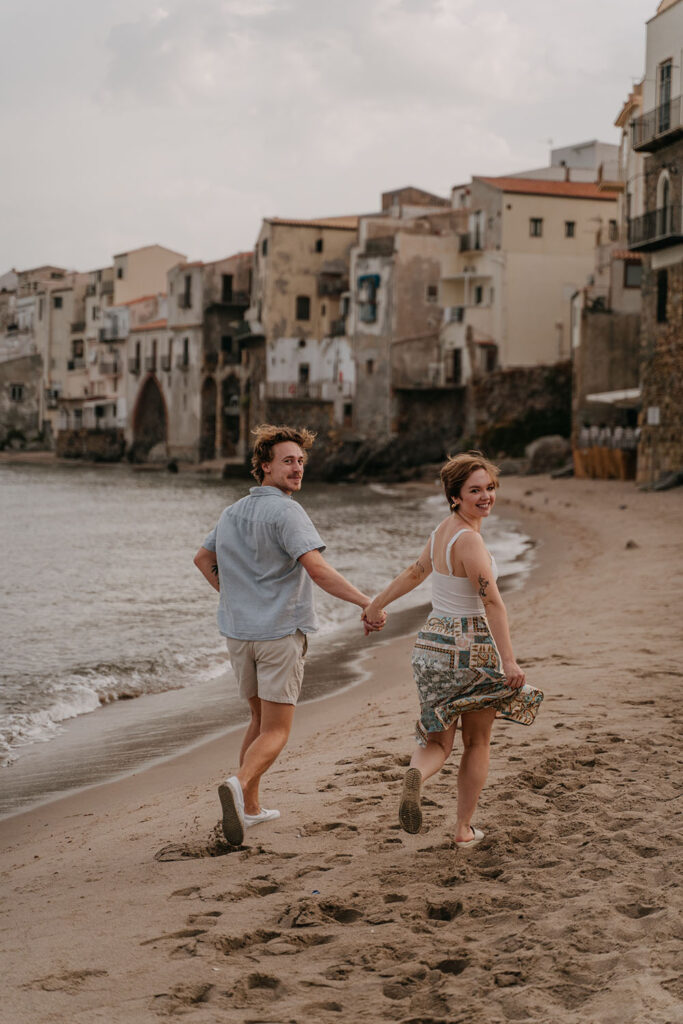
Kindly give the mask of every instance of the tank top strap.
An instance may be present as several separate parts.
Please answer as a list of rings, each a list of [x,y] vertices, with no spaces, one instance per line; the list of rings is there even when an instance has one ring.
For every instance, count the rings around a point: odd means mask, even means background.
[[[430,561],[433,569],[434,569],[433,554],[434,543],[436,530],[439,528],[435,528],[431,533],[430,548]]]
[[[454,576],[451,563],[451,551],[454,544],[459,537],[465,532],[475,532],[468,528],[463,528],[456,532],[449,542],[446,549],[445,556],[449,576]]]

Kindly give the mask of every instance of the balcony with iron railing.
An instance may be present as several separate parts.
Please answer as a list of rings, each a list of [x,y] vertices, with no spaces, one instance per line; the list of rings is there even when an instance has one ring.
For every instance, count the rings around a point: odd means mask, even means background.
[[[130,373],[134,375],[140,374],[141,370],[140,360],[134,357],[130,357],[128,363],[128,368]]]
[[[353,397],[354,390],[352,381],[347,380],[339,382],[333,381],[299,382],[266,382],[266,397],[273,399],[308,400],[324,400],[331,401],[338,397]]]
[[[85,361],[83,357],[75,357],[67,361],[67,367],[68,371],[84,370],[85,366]]]
[[[468,252],[483,251],[483,245],[480,234],[477,232],[468,232],[460,236],[459,250],[461,253]]]
[[[85,330],[86,322],[82,320],[80,321],[72,322],[70,326],[71,333],[81,333]]]
[[[641,216],[628,220],[628,235],[629,249],[637,251],[651,251],[671,246],[680,243],[683,239],[681,228],[681,207],[671,205],[648,211]]]
[[[683,96],[678,96],[663,103],[639,117],[635,118],[631,123],[632,141],[632,148],[636,151],[654,152],[669,144],[683,135]]]
[[[181,354],[176,357],[176,368],[180,370],[189,370],[189,359],[185,356]]]
[[[167,354],[163,354],[160,358],[160,366],[161,370],[166,372],[170,372],[172,368],[172,357]]]
[[[343,337],[346,333],[346,317],[342,316],[332,320],[330,324],[330,332],[329,330],[330,337]]]
[[[157,360],[156,356],[146,356],[144,362],[146,372],[155,372],[157,367]]]
[[[102,376],[117,376],[120,372],[120,363],[116,360],[111,360],[109,361],[101,361],[99,364],[99,371]]]

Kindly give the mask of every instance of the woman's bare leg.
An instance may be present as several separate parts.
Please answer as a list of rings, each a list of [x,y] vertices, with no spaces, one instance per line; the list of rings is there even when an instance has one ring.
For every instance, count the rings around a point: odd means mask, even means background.
[[[411,758],[410,767],[419,769],[423,782],[438,772],[443,766],[452,751],[457,723],[457,719],[448,729],[440,732],[430,733],[428,742],[425,747],[417,746]]]
[[[489,766],[490,744],[490,737],[495,714],[494,708],[462,714],[462,729],[463,749],[458,776],[458,796],[457,817],[455,837],[456,841],[466,841],[472,838],[471,822],[475,812],[479,796],[486,780]]]

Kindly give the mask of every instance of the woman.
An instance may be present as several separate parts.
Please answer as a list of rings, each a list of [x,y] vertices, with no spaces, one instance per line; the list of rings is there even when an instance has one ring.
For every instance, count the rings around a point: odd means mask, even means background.
[[[528,686],[513,653],[505,607],[496,584],[497,569],[481,538],[481,525],[494,508],[498,483],[498,469],[478,452],[468,452],[449,459],[440,474],[451,512],[432,533],[417,562],[402,572],[366,607],[363,618],[377,622],[386,606],[418,585],[432,572],[432,613],[417,637],[411,661],[422,709],[416,728],[417,747],[414,751],[404,784],[398,819],[406,832],[418,833],[422,822],[420,799],[422,783],[441,769],[452,750],[459,717],[464,747],[459,768],[455,844],[463,848],[473,846],[484,836],[471,822],[488,772],[490,735],[495,717],[531,725],[544,694]]]

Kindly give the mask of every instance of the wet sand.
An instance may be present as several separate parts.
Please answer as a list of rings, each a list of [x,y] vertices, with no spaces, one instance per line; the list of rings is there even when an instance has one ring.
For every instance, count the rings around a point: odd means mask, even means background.
[[[425,789],[425,826],[417,837],[402,833],[395,818],[401,781],[411,748],[416,702],[409,670],[410,639],[357,641],[367,679],[359,686],[299,709],[291,744],[266,781],[264,804],[281,808],[282,819],[249,832],[243,849],[229,849],[218,836],[215,786],[234,765],[240,736],[234,732],[126,779],[87,791],[0,823],[0,865],[3,875],[3,957],[6,981],[0,1020],[13,1024],[150,1022],[182,1015],[193,1022],[368,1021],[573,1024],[668,1024],[676,1019],[683,994],[676,930],[681,905],[675,867],[681,817],[680,715],[676,701],[682,673],[680,627],[683,493],[643,494],[627,483],[535,478],[505,479],[500,501],[540,542],[538,566],[526,587],[507,597],[517,658],[547,697],[534,727],[496,724],[491,771],[475,822],[487,835],[472,851],[457,851],[452,842],[457,755]]]

